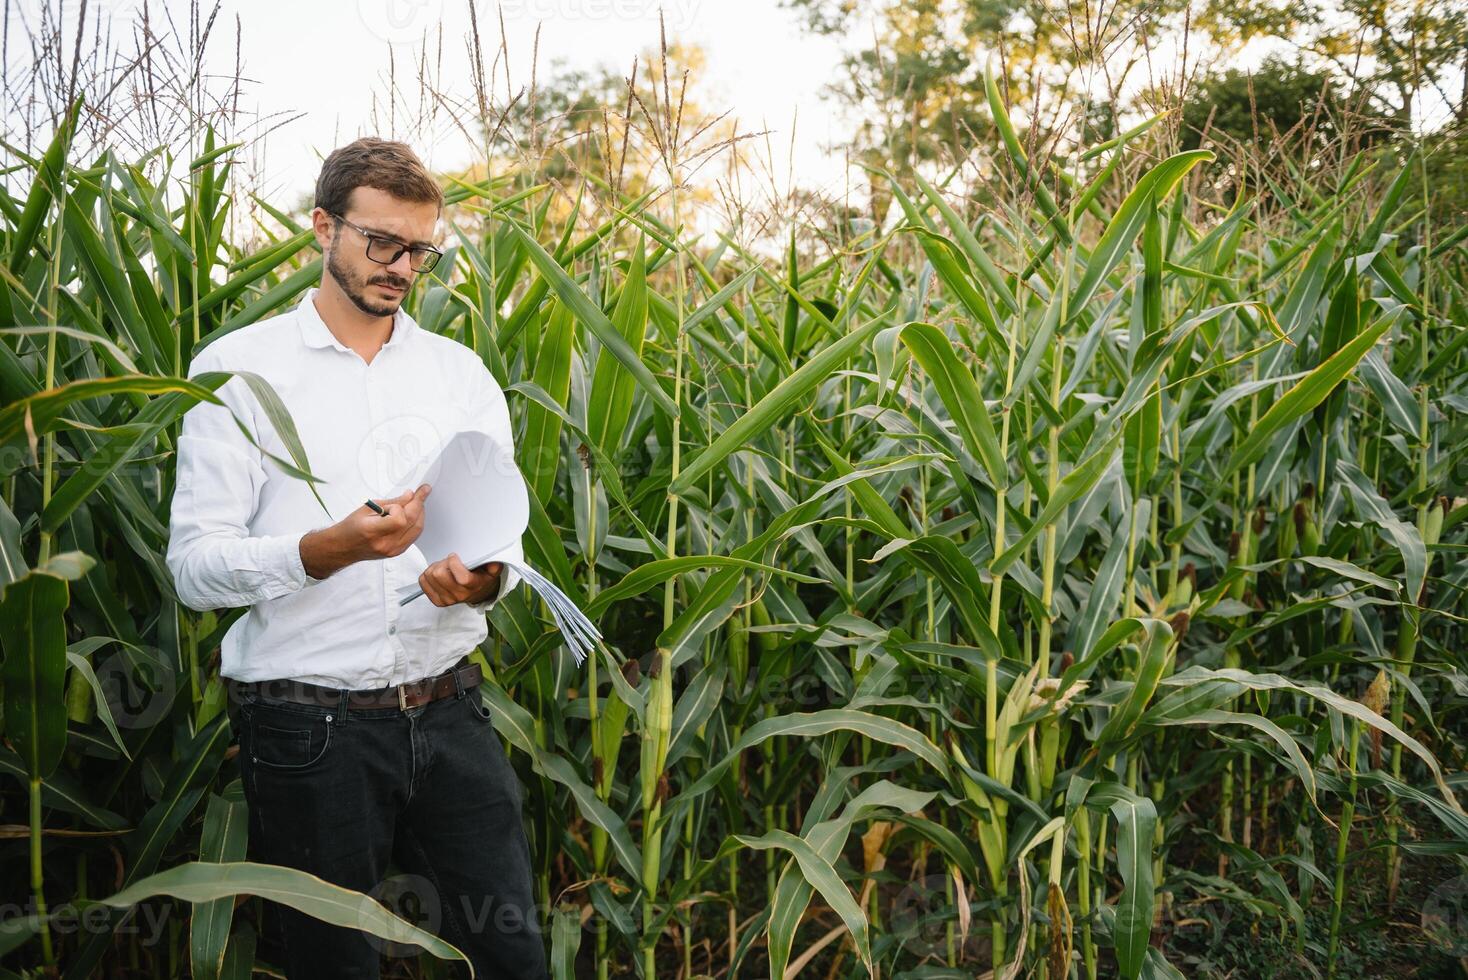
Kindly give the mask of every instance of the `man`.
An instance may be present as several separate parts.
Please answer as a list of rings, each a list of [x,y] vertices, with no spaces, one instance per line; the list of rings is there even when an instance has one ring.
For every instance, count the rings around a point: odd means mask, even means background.
[[[480,668],[466,657],[487,635],[486,611],[519,581],[497,561],[469,570],[457,554],[429,564],[415,547],[432,485],[398,486],[417,464],[431,459],[455,431],[475,429],[514,449],[505,396],[474,351],[421,328],[401,307],[410,289],[441,257],[432,243],[444,200],[438,186],[409,147],[369,137],[331,152],[320,171],[311,221],[325,259],[322,279],[293,310],[240,328],[210,343],[192,360],[190,371],[252,372],[268,382],[290,413],[317,489],[278,466],[291,457],[276,423],[242,376],[232,377],[216,391],[227,407],[199,403],[182,419],[167,561],[183,603],[196,610],[248,606],[222,640],[222,666],[236,711],[241,777],[249,810],[252,857],[306,871],[344,887],[370,893],[385,877],[390,861],[426,883],[419,901],[442,936],[469,956],[478,978],[545,976],[544,950],[532,900],[529,849],[521,820],[521,791],[478,694]],[[292,979],[378,977],[379,944],[366,935],[283,908],[287,966]],[[400,607],[396,592],[416,580],[427,595]]]

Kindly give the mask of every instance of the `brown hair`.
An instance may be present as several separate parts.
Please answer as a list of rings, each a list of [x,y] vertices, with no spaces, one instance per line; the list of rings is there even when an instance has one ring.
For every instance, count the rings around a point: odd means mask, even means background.
[[[373,137],[364,137],[332,151],[324,161],[315,186],[315,205],[335,214],[344,214],[354,188],[365,186],[381,190],[403,200],[414,203],[434,203],[441,213],[444,201],[441,189],[418,157],[407,144]]]

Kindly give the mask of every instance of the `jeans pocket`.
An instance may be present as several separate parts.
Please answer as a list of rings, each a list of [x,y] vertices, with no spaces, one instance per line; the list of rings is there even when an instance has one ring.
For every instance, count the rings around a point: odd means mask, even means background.
[[[332,732],[332,719],[330,715],[319,715],[301,712],[272,710],[254,704],[247,713],[246,728],[250,761],[265,768],[281,770],[304,770],[319,764],[329,748]]]

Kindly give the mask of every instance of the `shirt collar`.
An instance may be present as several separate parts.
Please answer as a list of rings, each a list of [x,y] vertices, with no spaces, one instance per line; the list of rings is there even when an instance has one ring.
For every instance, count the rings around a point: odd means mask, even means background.
[[[309,287],[296,309],[296,317],[303,341],[308,347],[321,348],[332,346],[341,351],[351,353],[352,349],[341,343],[322,319],[313,301],[320,287]],[[408,343],[418,325],[400,306],[395,314],[393,331],[383,348],[403,346]]]

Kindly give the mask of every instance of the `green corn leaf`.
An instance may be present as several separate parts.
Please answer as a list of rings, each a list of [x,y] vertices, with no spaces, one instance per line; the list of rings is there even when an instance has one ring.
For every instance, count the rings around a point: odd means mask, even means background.
[[[736,835],[736,839],[741,845],[757,850],[776,848],[788,851],[794,856],[803,876],[839,915],[853,939],[859,956],[869,971],[874,971],[867,921],[865,915],[829,861],[822,858],[801,838],[780,830],[773,830],[760,837]]]
[[[1041,511],[1016,541],[1010,544],[990,563],[990,571],[997,576],[1009,570],[1042,531],[1057,521],[1064,510],[1089,490],[1112,463],[1121,436],[1118,432],[1110,439],[1063,477]]]
[[[467,960],[462,952],[437,936],[399,918],[371,896],[331,884],[311,874],[291,868],[244,861],[220,862],[199,861],[186,863],[142,879],[101,901],[117,909],[126,909],[146,899],[164,894],[194,904],[230,899],[239,894],[255,895],[294,908],[322,921],[347,928],[358,929],[391,942],[417,945],[440,959]]]
[[[1179,153],[1159,163],[1142,177],[1120,206],[1092,251],[1084,272],[1070,299],[1069,312],[1072,317],[1084,310],[1133,244],[1146,223],[1148,214],[1155,214],[1155,202],[1162,201],[1197,164],[1213,159],[1213,154],[1205,149]]]
[[[669,493],[683,495],[731,453],[744,446],[754,433],[770,429],[785,417],[799,401],[841,365],[861,350],[883,325],[891,311],[888,309],[825,348],[786,377],[751,409],[742,415],[686,465],[669,486]]]
[[[54,200],[62,195],[62,173],[83,103],[82,98],[77,98],[68,109],[57,128],[37,168],[36,178],[31,186],[22,212],[6,245],[9,255],[8,265],[12,272],[19,274],[35,256],[34,247]]]
[[[1220,480],[1262,458],[1271,440],[1281,429],[1303,417],[1328,397],[1338,384],[1353,370],[1364,355],[1391,326],[1390,318],[1383,317],[1345,345],[1335,354],[1311,371],[1273,403],[1255,425],[1239,443],[1222,468]]]
[[[245,860],[248,813],[240,784],[235,781],[223,796],[211,793],[206,807],[203,832],[200,845],[200,861],[223,864]],[[233,895],[196,903],[190,921],[190,964],[193,978],[222,978],[234,908]]]
[[[4,652],[4,661],[0,665],[0,677],[4,680],[5,733],[24,763],[29,779],[40,780],[50,776],[60,763],[66,743],[67,719],[63,699],[67,662],[65,615],[69,600],[68,579],[77,575],[57,573],[69,570],[67,565],[54,564],[30,571],[6,585],[0,599],[0,647]],[[88,557],[76,567],[84,571],[94,563]]]
[[[631,411],[636,379],[614,358],[598,358],[594,371],[588,411],[587,430],[596,445],[611,453],[619,449],[627,435],[626,427]],[[633,352],[641,358],[647,324],[648,289],[646,283],[644,250],[641,241],[633,252],[629,269],[613,312],[612,321]]]
[[[524,435],[517,447],[520,467],[532,492],[543,504],[550,501],[555,488],[561,457],[562,420],[559,415],[536,403],[526,407]],[[548,322],[537,353],[533,377],[534,383],[561,407],[565,407],[569,398],[574,340],[574,321],[568,309],[562,304],[552,303]],[[606,403],[594,400],[597,405]]]
[[[677,414],[676,405],[610,320],[587,296],[572,278],[529,232],[517,223],[511,222],[510,226],[519,238],[531,261],[559,298],[592,333],[609,353],[619,361],[663,412],[670,416]]]
[[[961,362],[948,339],[938,327],[928,323],[914,322],[906,325],[901,332],[901,339],[932,381],[970,453],[984,468],[996,488],[1007,486],[1007,469],[994,428],[978,384],[970,370]]]

